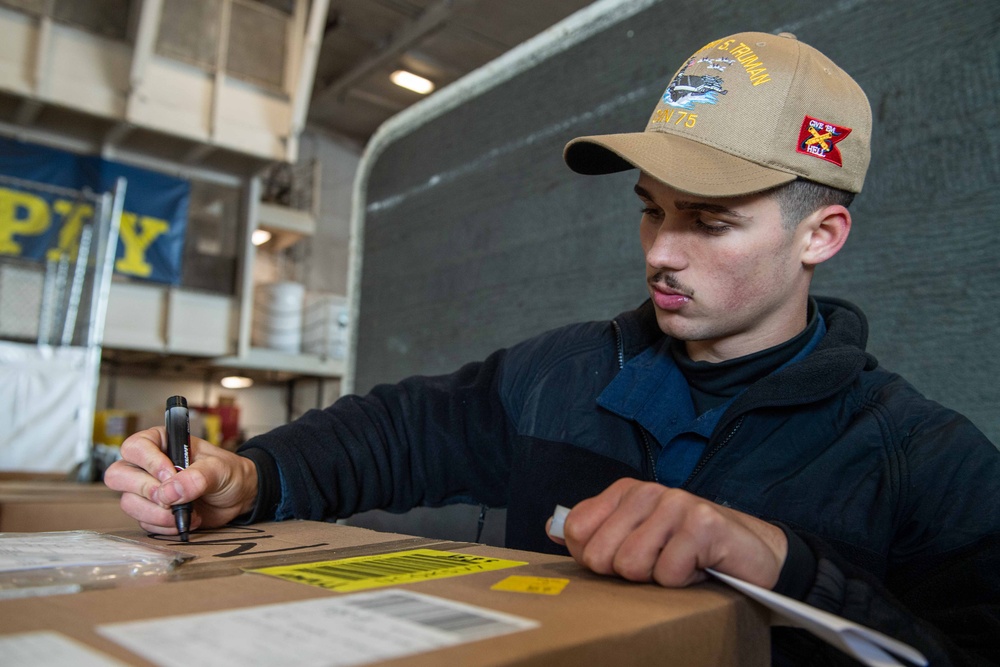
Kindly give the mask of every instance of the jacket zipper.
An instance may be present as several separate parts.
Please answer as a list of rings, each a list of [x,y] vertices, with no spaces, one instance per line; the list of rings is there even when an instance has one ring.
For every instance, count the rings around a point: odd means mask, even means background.
[[[745,415],[741,415],[726,437],[717,443],[707,454],[703,455],[696,466],[680,488],[687,488],[692,481],[707,464],[709,460],[731,440],[743,423]],[[641,425],[636,424],[642,438],[653,481],[659,483],[651,447],[645,430]],[[624,346],[623,335],[619,324],[616,320],[612,320],[613,329],[615,333],[619,371],[624,368]]]
[[[635,424],[641,436],[647,459],[650,469],[652,480],[659,483],[654,460],[646,431],[641,425]],[[618,363],[619,370],[622,370],[624,366],[624,344],[623,337],[620,326],[616,320],[612,320],[613,329],[615,333]]]
[[[702,456],[698,463],[689,476],[681,486],[681,488],[687,488],[694,478],[707,464],[710,459],[729,442],[743,423],[745,415],[741,415],[733,427],[724,439],[718,442],[707,454]]]

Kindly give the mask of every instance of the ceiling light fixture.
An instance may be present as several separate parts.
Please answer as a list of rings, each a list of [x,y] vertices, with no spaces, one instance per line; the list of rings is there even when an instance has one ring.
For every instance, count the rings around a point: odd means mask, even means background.
[[[251,378],[242,376],[226,376],[221,379],[220,383],[224,388],[231,389],[238,389],[247,388],[253,385],[253,381]]]
[[[258,229],[253,231],[251,238],[251,240],[254,246],[260,246],[268,242],[272,236],[271,232],[262,229]]]
[[[399,86],[423,95],[428,94],[433,91],[435,87],[434,83],[427,79],[405,70],[398,70],[393,72],[390,76],[391,81]]]

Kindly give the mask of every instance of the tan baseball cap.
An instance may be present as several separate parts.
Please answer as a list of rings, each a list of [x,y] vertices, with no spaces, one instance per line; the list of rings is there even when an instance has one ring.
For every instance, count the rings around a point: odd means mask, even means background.
[[[744,32],[711,42],[692,55],[672,79],[657,104],[643,132],[580,137],[566,144],[563,157],[572,170],[584,174],[606,174],[637,168],[679,191],[706,197],[738,196],[768,189],[801,178],[852,192],[861,191],[870,157],[871,111],[868,99],[858,84],[826,56],[790,35]]]

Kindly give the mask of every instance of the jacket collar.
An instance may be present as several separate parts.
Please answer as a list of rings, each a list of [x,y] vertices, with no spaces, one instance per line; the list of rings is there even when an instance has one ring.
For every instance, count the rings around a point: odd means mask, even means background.
[[[810,355],[800,363],[791,364],[759,381],[736,398],[721,421],[726,422],[737,414],[766,405],[788,405],[805,403],[824,398],[837,392],[855,379],[860,371],[877,367],[877,360],[865,351],[868,331],[867,320],[859,308],[847,301],[826,297],[814,297],[826,324],[827,332]],[[657,355],[645,351],[654,346],[666,349],[669,341],[659,328],[651,301],[647,300],[638,308],[619,315],[615,320],[621,333],[621,346],[626,366],[631,359],[647,353],[653,361]],[[630,401],[641,401],[643,397],[637,395]]]

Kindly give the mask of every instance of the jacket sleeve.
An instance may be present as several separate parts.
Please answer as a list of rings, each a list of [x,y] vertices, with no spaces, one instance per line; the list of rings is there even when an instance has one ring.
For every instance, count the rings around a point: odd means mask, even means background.
[[[394,385],[380,385],[364,396],[348,395],[324,410],[311,410],[295,421],[248,440],[237,453],[256,461],[259,485],[257,505],[249,521],[297,519],[327,520],[377,508],[401,512],[420,505],[436,505],[466,501],[502,507],[506,501],[506,483],[510,467],[510,424],[499,399],[498,385],[504,351],[497,352],[482,362],[467,365],[453,374],[433,377],[415,376]]]
[[[894,590],[866,570],[853,564],[828,543],[812,535],[798,533],[797,538],[802,540],[816,556],[814,579],[803,600],[810,605],[856,622],[907,643],[923,653],[933,666],[957,665],[996,665],[1000,659],[1000,618],[997,605],[998,544],[995,538],[989,538],[959,554],[955,554],[919,582],[911,582],[901,590]],[[776,636],[776,664],[851,665],[858,664],[843,653],[798,630],[780,629],[781,641]]]
[[[1000,452],[962,416],[946,410],[930,410],[915,426],[904,431],[906,437],[900,448],[904,461],[895,534],[884,573],[865,566],[865,555],[800,530],[793,537],[809,546],[804,558],[802,550],[789,569],[812,574],[809,586],[797,589],[805,603],[855,621],[907,643],[924,653],[932,665],[1000,665],[1000,502]],[[797,654],[790,664],[839,664],[840,657],[829,655],[824,662],[808,651],[825,652],[801,637],[782,643]],[[788,583],[796,580],[789,572]]]

